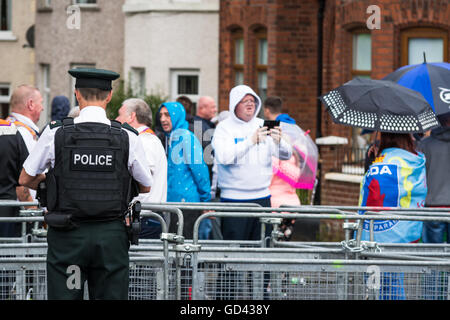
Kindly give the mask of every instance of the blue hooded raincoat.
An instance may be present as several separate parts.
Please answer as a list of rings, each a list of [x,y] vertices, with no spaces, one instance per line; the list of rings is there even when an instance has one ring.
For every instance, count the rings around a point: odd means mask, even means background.
[[[206,202],[210,200],[210,182],[208,169],[203,157],[202,146],[194,134],[188,130],[189,125],[186,119],[186,113],[184,108],[179,102],[168,102],[161,105],[158,111],[158,116],[162,106],[166,107],[170,115],[172,124],[172,129],[169,133],[165,133],[167,146],[166,150],[168,158],[168,183],[167,202]]]

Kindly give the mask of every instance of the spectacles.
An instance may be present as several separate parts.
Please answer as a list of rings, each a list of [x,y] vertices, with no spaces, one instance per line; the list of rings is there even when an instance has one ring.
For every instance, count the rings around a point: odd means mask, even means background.
[[[239,102],[244,105],[249,105],[253,104],[252,105],[256,104],[256,101],[251,99],[243,101]]]

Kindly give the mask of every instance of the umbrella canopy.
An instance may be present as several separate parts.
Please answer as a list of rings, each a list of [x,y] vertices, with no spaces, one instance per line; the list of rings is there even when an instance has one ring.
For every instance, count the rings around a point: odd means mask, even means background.
[[[450,63],[425,63],[420,64],[404,66],[385,77],[383,80],[388,80],[393,81],[403,86],[420,92],[431,106],[438,117],[450,113]]]
[[[384,132],[399,133],[415,133],[424,132],[439,126],[436,116],[429,104],[420,93],[390,81],[356,78],[327,93],[319,98],[326,106],[335,123],[353,126],[361,128]]]
[[[298,125],[282,122],[280,124],[283,134],[283,139],[291,144],[293,151],[291,159],[287,160],[280,160],[274,157],[273,158],[273,173],[288,183],[294,188],[301,189],[313,189],[316,177],[316,173],[318,160],[318,148],[308,134],[304,132]]]

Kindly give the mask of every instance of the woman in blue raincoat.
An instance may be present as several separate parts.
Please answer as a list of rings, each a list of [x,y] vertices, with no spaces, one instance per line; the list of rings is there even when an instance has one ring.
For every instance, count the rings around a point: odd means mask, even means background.
[[[166,102],[161,105],[158,112],[165,135],[165,142],[168,164],[167,183],[168,187],[167,194],[167,202],[206,202],[210,200],[210,182],[208,169],[203,157],[202,146],[194,134],[188,130],[189,124],[185,119],[187,115],[184,108],[179,102]],[[188,238],[192,238],[193,226],[194,222],[201,213],[188,212],[185,216],[184,223],[184,235]]]

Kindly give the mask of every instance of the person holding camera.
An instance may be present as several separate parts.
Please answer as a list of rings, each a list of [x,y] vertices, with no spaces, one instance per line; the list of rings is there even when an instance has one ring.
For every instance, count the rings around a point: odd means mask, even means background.
[[[282,139],[282,133],[279,125],[269,129],[269,125],[264,125],[264,120],[257,117],[262,105],[259,97],[248,85],[239,85],[230,90],[229,101],[229,108],[230,114],[228,118],[218,124],[212,142],[218,170],[218,186],[221,191],[220,202],[242,202],[257,203],[264,207],[270,207],[270,192],[269,188],[272,177],[272,156],[284,160],[290,159],[292,152],[291,145]],[[222,218],[222,231],[224,240],[259,240],[261,231],[259,219],[255,218],[231,218]]]

